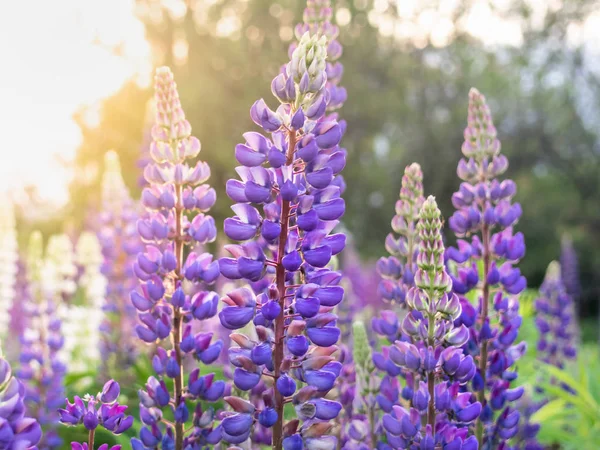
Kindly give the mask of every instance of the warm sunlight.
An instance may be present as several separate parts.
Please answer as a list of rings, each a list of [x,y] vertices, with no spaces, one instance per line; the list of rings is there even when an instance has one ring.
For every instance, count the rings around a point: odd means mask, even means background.
[[[98,101],[114,92],[130,77],[137,77],[142,84],[148,81],[151,68],[149,46],[145,40],[143,26],[134,15],[134,0],[63,0],[59,2],[35,0],[26,2],[9,2],[0,7],[0,58],[3,67],[0,73],[0,117],[3,143],[1,152],[3,163],[0,169],[0,193],[11,192],[15,194],[25,185],[36,185],[41,198],[59,205],[67,202],[67,185],[72,172],[66,165],[73,157],[80,140],[80,133],[71,116],[82,106],[94,106]]]

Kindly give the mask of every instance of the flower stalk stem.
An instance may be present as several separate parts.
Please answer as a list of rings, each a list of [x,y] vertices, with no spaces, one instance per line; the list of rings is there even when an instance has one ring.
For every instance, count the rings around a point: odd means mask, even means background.
[[[275,321],[275,342],[273,359],[274,363],[274,379],[276,383],[281,374],[281,363],[283,362],[284,354],[285,318],[285,296],[286,287],[285,283],[286,271],[282,261],[285,254],[285,249],[289,228],[290,206],[290,201],[282,201],[281,225],[276,266],[276,283],[279,294],[279,304],[281,308],[281,312]],[[280,450],[283,448],[283,432],[284,418],[283,416],[285,400],[275,385],[274,391],[275,393],[275,409],[277,413],[277,421],[273,427],[272,450]],[[293,157],[297,138],[295,130],[291,129],[288,133],[288,149],[286,157],[286,164],[289,165],[293,163]]]

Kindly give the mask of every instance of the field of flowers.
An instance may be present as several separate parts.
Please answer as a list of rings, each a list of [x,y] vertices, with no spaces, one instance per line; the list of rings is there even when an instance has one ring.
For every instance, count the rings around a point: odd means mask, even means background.
[[[314,450],[355,449],[485,450],[600,449],[600,393],[597,348],[582,345],[575,307],[578,290],[577,256],[568,237],[562,242],[562,253],[549,266],[539,292],[530,289],[518,266],[526,251],[526,237],[519,230],[520,208],[516,182],[503,176],[508,167],[486,99],[475,87],[470,90],[455,193],[450,193],[455,212],[444,219],[417,163],[407,166],[385,246],[388,253],[374,264],[361,261],[343,229],[346,152],[343,146],[346,123],[338,111],[346,101],[340,45],[329,0],[309,0],[286,63],[271,82],[272,98],[257,100],[249,110],[255,126],[230,153],[238,161],[237,176],[225,182],[233,214],[220,224],[209,215],[217,196],[210,182],[210,161],[200,160],[201,146],[184,114],[172,70],[161,66],[155,73],[155,118],[143,174],[142,199],[132,198],[124,182],[117,153],[106,152],[102,186],[102,207],[90,227],[74,236],[30,234],[27,247],[19,248],[12,204],[3,202],[0,229],[0,312],[2,347],[0,363],[0,449],[152,449],[171,450],[236,449]],[[445,243],[445,228],[456,238]]]

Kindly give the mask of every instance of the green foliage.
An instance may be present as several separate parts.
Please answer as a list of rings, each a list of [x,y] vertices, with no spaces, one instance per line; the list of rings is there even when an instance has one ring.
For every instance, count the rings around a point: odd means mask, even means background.
[[[597,347],[583,347],[580,352],[577,364],[573,364],[562,370],[550,365],[539,365],[542,369],[543,380],[539,385],[545,392],[551,400],[532,416],[532,421],[542,424],[539,436],[541,442],[548,445],[559,443],[564,450],[587,449],[597,448],[600,437],[600,366]],[[561,386],[568,386],[571,390],[566,390]]]

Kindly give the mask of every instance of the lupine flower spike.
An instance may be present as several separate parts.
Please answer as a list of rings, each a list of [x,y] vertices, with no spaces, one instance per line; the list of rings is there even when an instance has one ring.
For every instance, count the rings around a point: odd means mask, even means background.
[[[332,257],[345,247],[345,235],[331,233],[346,208],[341,196],[344,184],[338,175],[345,165],[345,153],[338,145],[344,130],[333,117],[324,115],[328,105],[326,62],[327,36],[313,35],[306,31],[285,68],[272,82],[272,91],[281,104],[275,112],[261,99],[251,107],[251,117],[270,137],[252,131],[244,135],[246,142],[236,147],[236,158],[242,165],[236,169],[241,179],[227,181],[227,194],[237,203],[232,207],[236,216],[225,220],[224,231],[229,238],[242,243],[228,246],[231,257],[218,260],[222,274],[231,279],[244,279],[254,283],[255,291],[245,287],[234,290],[222,299],[226,305],[220,313],[221,324],[234,331],[252,322],[258,339],[253,340],[241,333],[233,333],[230,338],[239,346],[230,348],[230,360],[235,367],[234,386],[244,391],[252,389],[263,379],[268,386],[263,395],[264,408],[236,397],[225,398],[236,412],[223,419],[223,439],[236,446],[249,438],[255,421],[265,428],[272,428],[272,449],[335,448],[336,438],[330,435],[331,423],[342,409],[340,403],[323,398],[333,387],[342,367],[333,357],[340,334],[333,309],[343,299],[343,290],[339,285],[341,275],[326,268]],[[291,403],[295,408],[297,418],[285,423],[283,412],[285,403]]]
[[[53,236],[49,241],[45,258],[43,258],[43,242],[41,233],[35,231],[30,237],[27,262],[27,271],[29,282],[29,297],[22,300],[27,318],[25,331],[21,337],[20,369],[18,374],[25,386],[25,403],[45,431],[39,448],[52,449],[61,447],[62,441],[56,431],[58,423],[55,411],[61,404],[64,394],[64,376],[66,368],[59,355],[64,343],[64,338],[61,331],[61,322],[56,313],[55,301],[63,295],[70,295],[73,291],[72,268],[65,250],[69,250],[68,237]],[[63,264],[59,260],[59,254],[64,254],[67,261]]]
[[[536,325],[540,334],[537,349],[539,358],[544,362],[560,368],[564,367],[565,363],[576,358],[574,305],[572,297],[568,294],[561,278],[561,268],[559,262],[553,261],[548,267],[544,281],[540,289],[540,296],[534,304],[537,312]]]
[[[128,368],[135,360],[138,351],[139,341],[134,331],[136,323],[136,310],[129,300],[129,294],[137,286],[137,279],[133,272],[133,264],[137,255],[142,249],[141,241],[137,232],[138,208],[133,201],[122,177],[118,155],[112,151],[108,151],[104,159],[105,166],[102,181],[102,211],[100,215],[100,226],[97,232],[104,258],[101,271],[107,280],[106,300],[103,306],[103,320],[101,326],[101,337],[102,373],[111,374]]]
[[[156,122],[152,130],[153,141],[150,150],[152,161],[144,170],[145,178],[151,184],[142,192],[142,202],[148,211],[147,217],[138,221],[137,228],[142,239],[147,245],[145,251],[139,254],[133,269],[142,283],[139,289],[131,293],[131,301],[138,311],[140,324],[135,328],[139,338],[148,344],[161,343],[169,338],[171,345],[168,351],[158,345],[151,364],[157,375],[149,378],[145,388],[139,391],[141,418],[144,424],[139,439],[132,439],[133,450],[161,448],[179,450],[217,445],[221,438],[221,427],[213,428],[214,411],[212,407],[203,410],[200,401],[215,402],[221,398],[225,390],[225,381],[217,381],[212,373],[200,376],[200,368],[186,373],[186,356],[193,356],[200,362],[208,365],[217,360],[224,344],[219,340],[212,342],[212,332],[194,332],[193,325],[212,317],[217,313],[218,295],[205,289],[219,277],[219,267],[210,254],[195,250],[216,239],[216,229],[214,219],[205,213],[213,206],[217,197],[213,188],[204,183],[211,174],[207,164],[200,161],[190,166],[200,151],[200,141],[191,135],[191,127],[183,112],[172,73],[167,67],[157,69],[155,80]],[[170,410],[173,421],[163,418],[163,410]],[[173,392],[167,392],[167,379],[172,380]],[[189,413],[189,404],[196,404],[192,418]],[[187,213],[198,213],[189,221]]]
[[[520,204],[511,202],[517,190],[513,180],[500,181],[496,179],[508,168],[508,160],[500,152],[500,143],[484,96],[472,88],[469,94],[468,125],[464,133],[465,141],[462,147],[464,158],[459,161],[457,174],[464,181],[452,198],[456,211],[449,220],[450,227],[459,238],[457,247],[450,247],[445,254],[451,271],[453,290],[461,299],[462,313],[456,323],[470,328],[471,337],[465,348],[468,353],[478,360],[478,370],[473,380],[472,386],[484,408],[477,422],[477,436],[481,448],[503,448],[518,431],[519,413],[509,404],[521,397],[524,388],[510,388],[518,374],[510,369],[526,350],[525,343],[515,344],[522,318],[519,314],[518,294],[526,288],[526,280],[514,266],[524,255],[525,249],[523,233],[513,233],[513,228],[522,214]],[[467,299],[469,294],[473,294],[476,307]],[[484,268],[480,274],[478,267]]]
[[[3,195],[0,201],[0,338],[5,338],[10,320],[10,313],[15,295],[15,286],[17,271],[18,249],[16,228],[13,203],[7,197]]]
[[[405,300],[410,313],[402,321],[403,332],[412,338],[412,342],[398,341],[391,348],[389,353],[391,361],[404,370],[412,373],[416,381],[410,409],[395,404],[390,413],[383,416],[383,426],[387,434],[388,445],[395,449],[432,449],[436,447],[470,450],[479,448],[475,436],[469,436],[467,425],[473,422],[481,413],[481,403],[471,401],[471,392],[460,392],[461,388],[473,378],[476,368],[472,357],[464,355],[461,347],[468,341],[469,331],[465,325],[454,326],[454,321],[461,315],[461,306],[458,298],[452,291],[452,281],[444,267],[444,247],[441,234],[442,224],[441,215],[434,198],[430,196],[424,203],[420,212],[417,228],[420,244],[414,281],[415,285],[407,292]],[[426,416],[426,425],[422,425],[421,416]]]
[[[25,391],[24,387],[19,380],[12,375],[11,366],[3,357],[1,349],[0,351],[0,448],[8,450],[14,450],[35,449],[41,438],[42,432],[40,425],[35,419],[26,416],[27,412],[24,402]]]
[[[85,443],[71,442],[71,450],[94,450],[94,443],[96,430],[100,426],[115,435],[120,435],[129,429],[133,423],[133,417],[125,414],[127,407],[120,405],[117,401],[120,394],[120,385],[113,380],[109,380],[104,386],[102,391],[95,396],[87,394],[82,398],[75,396],[73,403],[66,399],[66,408],[58,410],[61,423],[70,426],[75,426],[83,424],[88,433],[88,441]],[[97,450],[109,450],[107,443],[103,444]],[[110,450],[121,450],[121,445],[114,445]]]

